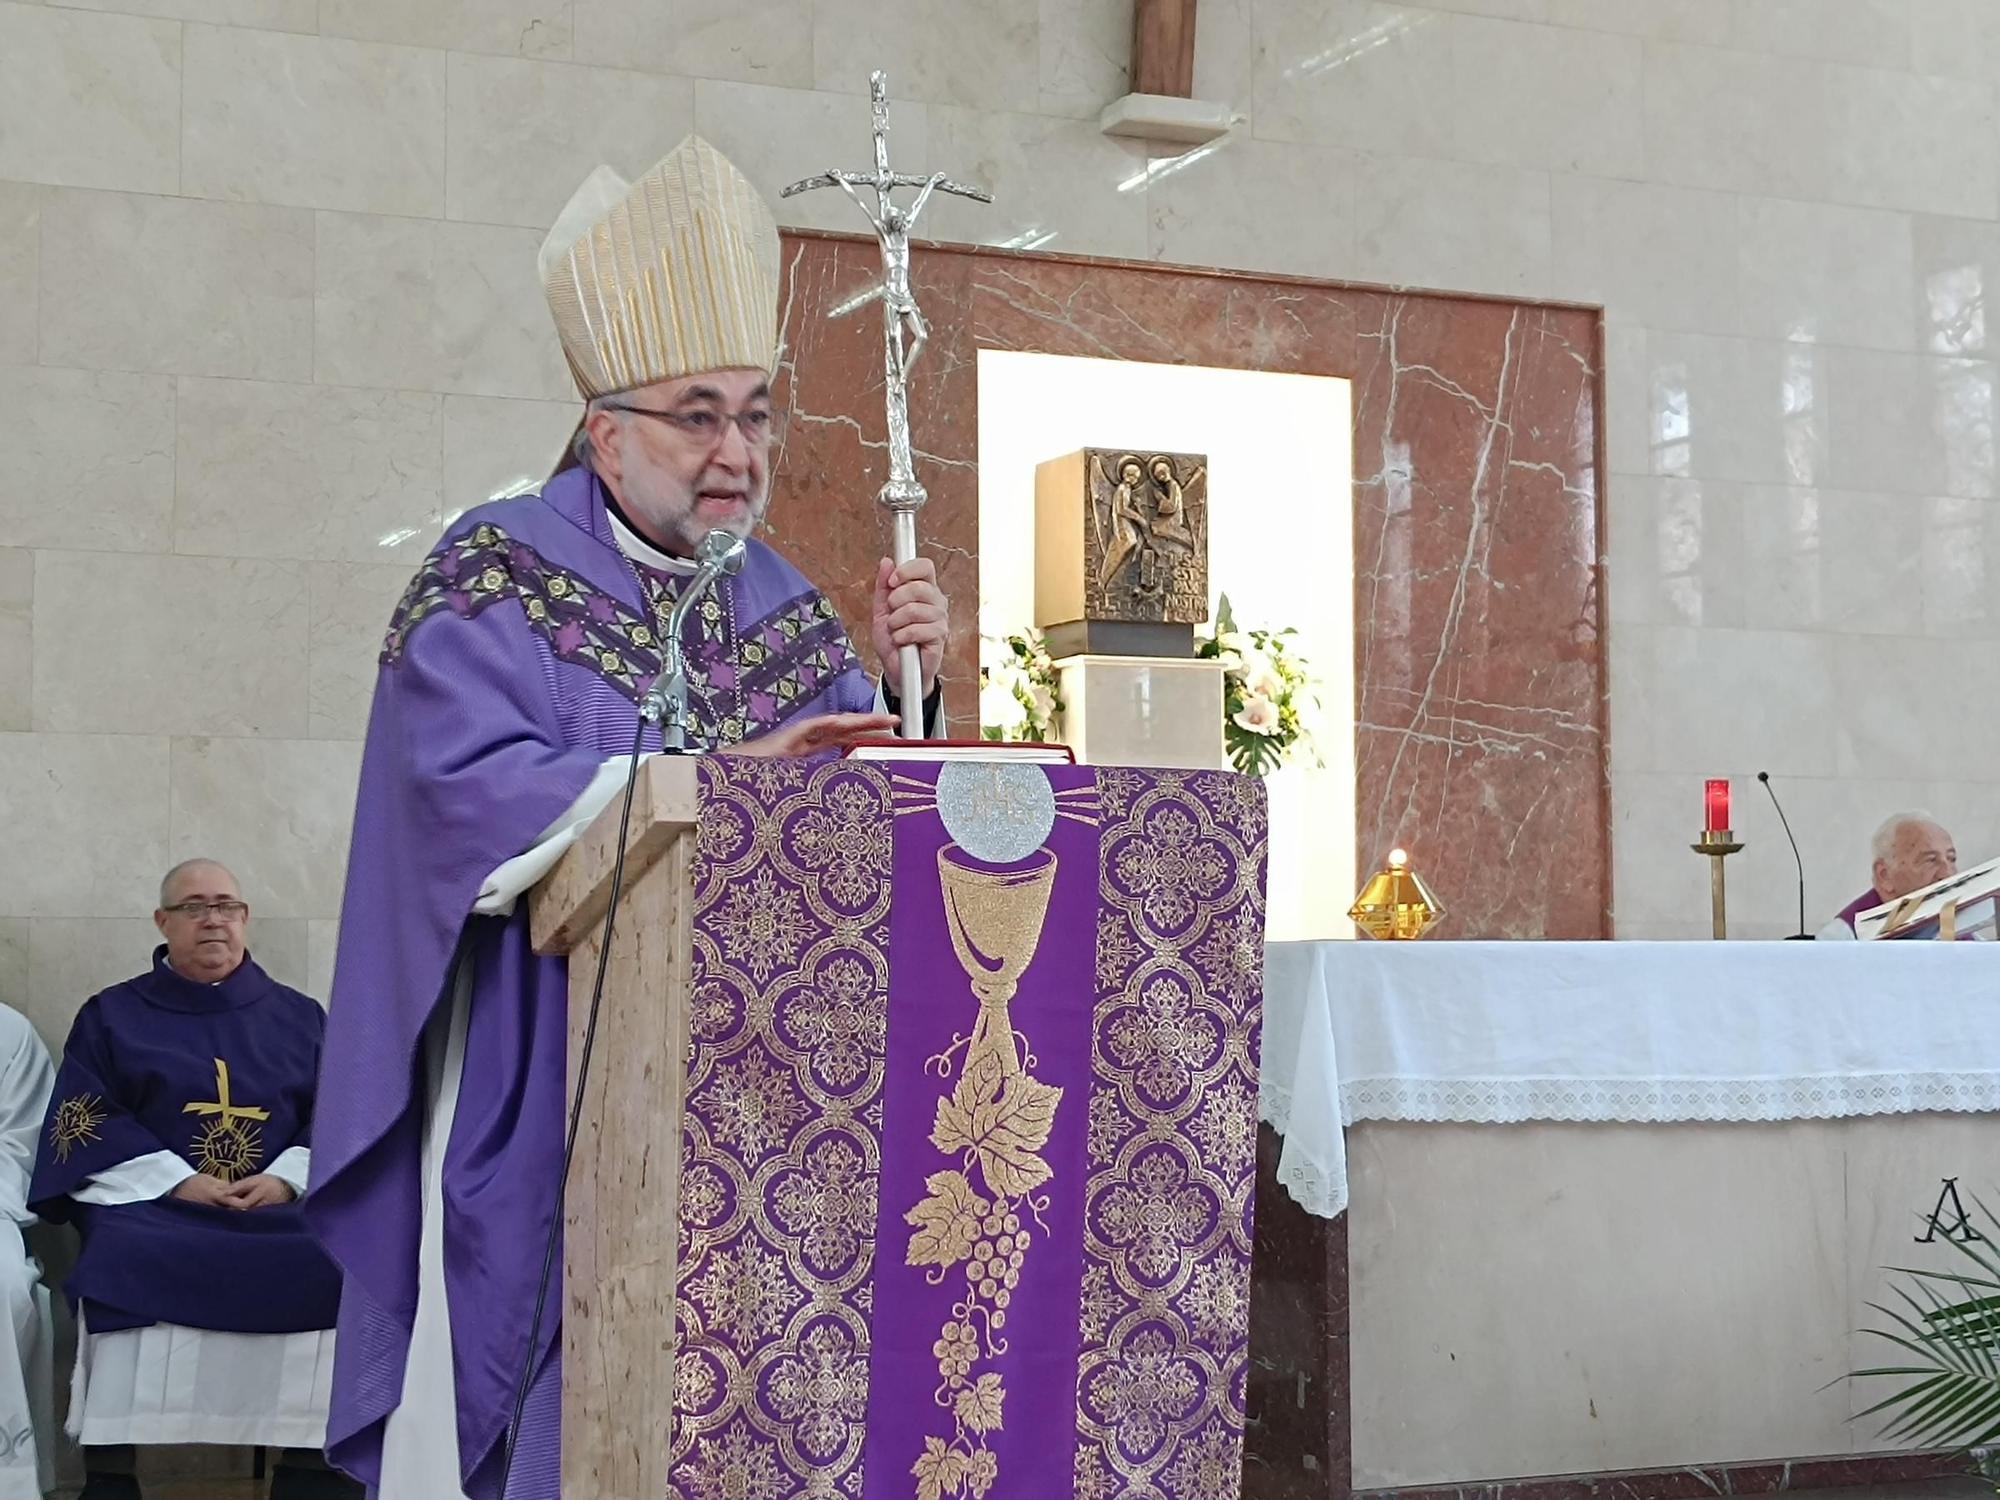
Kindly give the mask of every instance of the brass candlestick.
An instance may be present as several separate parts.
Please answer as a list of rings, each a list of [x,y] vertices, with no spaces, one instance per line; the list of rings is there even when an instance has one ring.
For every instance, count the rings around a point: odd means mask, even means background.
[[[1706,831],[1701,840],[1690,846],[1695,852],[1709,856],[1711,863],[1712,930],[1715,941],[1727,940],[1726,895],[1724,862],[1726,857],[1740,851],[1745,845],[1734,840],[1732,831],[1726,829]]]

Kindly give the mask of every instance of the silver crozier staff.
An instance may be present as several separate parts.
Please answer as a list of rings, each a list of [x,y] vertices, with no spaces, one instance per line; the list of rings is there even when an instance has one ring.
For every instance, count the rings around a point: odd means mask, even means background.
[[[883,280],[831,309],[829,317],[843,317],[879,300],[883,308],[885,355],[885,397],[891,473],[877,496],[893,517],[893,560],[900,566],[917,555],[916,513],[930,498],[915,476],[907,397],[908,377],[928,340],[928,328],[917,305],[910,274],[910,232],[933,192],[940,191],[990,204],[990,193],[949,180],[944,174],[916,175],[892,172],[889,164],[886,73],[878,70],[870,76],[875,168],[867,173],[832,170],[785,187],[782,198],[837,185],[853,199],[873,225],[882,251]],[[901,732],[905,739],[924,738],[923,698],[918,648],[905,645],[899,653]],[[921,189],[907,210],[894,202],[893,191],[901,186]],[[876,202],[871,208],[858,189],[873,187]]]

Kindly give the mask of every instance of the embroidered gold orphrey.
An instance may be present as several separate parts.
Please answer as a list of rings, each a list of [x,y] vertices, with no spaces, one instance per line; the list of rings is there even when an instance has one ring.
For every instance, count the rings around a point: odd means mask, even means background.
[[[999,1464],[988,1437],[1004,1427],[1005,1386],[999,1372],[978,1370],[982,1361],[1007,1354],[1010,1305],[1038,1227],[1046,1239],[1051,1170],[1044,1155],[1064,1090],[1035,1079],[1032,1042],[1013,1026],[1009,1003],[1039,944],[1059,863],[1046,847],[1029,858],[1026,871],[984,869],[962,849],[949,845],[939,851],[940,885],[953,945],[980,1005],[959,1065],[955,1046],[929,1059],[925,1071],[956,1082],[938,1101],[930,1141],[959,1167],[929,1176],[926,1196],[905,1215],[916,1231],[908,1243],[906,1264],[931,1268],[928,1280],[936,1286],[961,1262],[967,1284],[932,1348],[939,1376],[933,1399],[944,1411],[947,1431],[928,1436],[912,1469],[917,1500],[963,1495],[982,1500],[999,1478]]]

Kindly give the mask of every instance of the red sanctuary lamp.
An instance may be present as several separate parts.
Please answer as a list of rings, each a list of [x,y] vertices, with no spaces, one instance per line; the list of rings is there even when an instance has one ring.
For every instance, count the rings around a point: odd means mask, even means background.
[[[1700,840],[1691,846],[1695,852],[1708,856],[1711,862],[1712,933],[1715,940],[1726,940],[1726,899],[1724,861],[1728,855],[1739,852],[1744,845],[1735,840],[1730,825],[1730,782],[1726,779],[1710,779],[1705,782],[1703,833]]]
[[[1719,833],[1726,835],[1731,828],[1730,815],[1730,782],[1725,779],[1710,779],[1705,782],[1705,813],[1704,832],[1712,836]]]

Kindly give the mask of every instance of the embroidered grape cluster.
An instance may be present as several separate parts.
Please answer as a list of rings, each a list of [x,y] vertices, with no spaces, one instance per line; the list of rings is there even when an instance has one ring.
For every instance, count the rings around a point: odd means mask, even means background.
[[[981,1238],[975,1245],[967,1265],[967,1277],[976,1298],[994,1308],[987,1322],[995,1332],[1004,1328],[1012,1292],[1016,1289],[1031,1237],[1014,1208],[1004,1201],[996,1203],[980,1222]]]
[[[940,1370],[949,1385],[955,1386],[965,1380],[979,1356],[977,1331],[969,1320],[960,1319],[946,1325],[939,1340],[933,1344],[933,1353],[939,1359]]]

